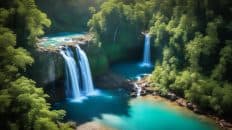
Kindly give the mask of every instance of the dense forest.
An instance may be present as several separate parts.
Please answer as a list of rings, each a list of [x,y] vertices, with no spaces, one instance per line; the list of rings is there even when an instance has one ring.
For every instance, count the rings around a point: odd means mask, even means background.
[[[155,50],[154,59],[156,65],[150,81],[152,85],[161,91],[161,93],[165,95],[169,90],[197,104],[204,109],[211,110],[219,114],[230,116],[232,107],[232,88],[230,71],[232,73],[232,48],[231,33],[232,29],[231,12],[231,6],[232,2],[226,0],[216,1],[210,1],[206,0],[202,1],[196,0],[190,0],[186,1],[178,0],[171,0],[167,1],[157,0],[133,0],[129,1],[119,0],[109,0],[102,5],[100,11],[94,14],[88,23],[90,29],[95,35],[97,40],[103,43],[103,46],[116,46],[121,51],[116,51],[115,47],[114,52],[110,52],[119,55],[124,51],[120,47],[126,48],[124,47],[137,43],[135,37],[139,37],[142,31],[148,31],[154,38],[154,42],[153,40]],[[114,44],[116,41],[117,45]]]
[[[34,47],[34,44],[37,37],[44,34],[43,29],[50,26],[51,22],[47,17],[47,15],[40,11],[35,4],[34,0],[15,0],[9,1],[1,0],[0,13],[0,72],[0,129],[22,129],[26,130],[33,129],[37,130],[42,129],[46,130],[64,129],[68,129],[70,128],[69,124],[64,124],[59,122],[65,114],[64,110],[56,111],[58,110],[50,111],[50,105],[46,101],[47,96],[44,92],[42,88],[37,88],[35,82],[28,78],[24,76],[27,67],[31,65],[34,60],[27,49]]]
[[[44,30],[48,33],[60,32],[67,30],[71,32],[90,32],[93,36],[93,43],[102,49],[107,59],[111,63],[130,57],[140,57],[129,51],[141,49],[141,41],[143,41],[143,33],[149,33],[152,37],[152,59],[155,65],[154,69],[149,79],[149,84],[163,95],[172,92],[196,104],[202,109],[214,114],[228,118],[232,117],[232,78],[231,74],[232,70],[232,1],[228,0],[123,0],[89,0],[85,2],[78,0],[0,0],[0,97],[0,128],[13,130],[22,129],[29,130],[33,129],[38,130],[53,130],[60,129],[64,130],[73,129],[74,124],[72,122],[64,123],[62,122],[65,115],[65,110],[51,110],[51,104],[46,100],[50,97],[44,92],[43,88],[37,86],[35,81],[31,80],[27,73],[27,69],[32,65],[35,59],[31,56],[31,52],[35,50],[35,44],[39,38],[45,34]],[[101,62],[100,58],[95,61]]]
[[[63,0],[45,0],[47,1],[41,0],[35,0],[35,1],[41,10],[45,12],[51,20],[52,22],[51,27],[46,29],[47,33],[67,31],[68,30],[74,32],[87,32],[88,30],[87,23],[90,18],[91,18],[92,14],[93,11],[99,10],[100,5],[101,5],[104,0],[84,0],[86,1],[80,0],[71,0],[67,1]],[[94,9],[94,10],[91,10],[91,8]],[[52,4],[52,9],[51,7]]]

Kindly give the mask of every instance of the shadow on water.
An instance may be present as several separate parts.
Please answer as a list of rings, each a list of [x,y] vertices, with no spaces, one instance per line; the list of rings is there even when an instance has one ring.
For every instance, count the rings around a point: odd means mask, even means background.
[[[128,111],[129,107],[129,106],[128,102],[130,97],[128,95],[123,89],[117,89],[113,90],[101,90],[98,95],[88,97],[81,102],[64,101],[59,103],[56,103],[54,107],[56,109],[62,109],[66,110],[67,114],[66,112],[65,120],[70,120],[74,121],[78,123],[78,125],[91,121],[95,118],[103,119],[102,118],[102,114],[110,114],[119,115],[130,116]]]
[[[155,100],[151,100],[144,98],[137,98],[131,99],[127,92],[122,89],[112,89],[110,90],[101,90],[94,96],[90,96],[80,102],[71,101],[65,100],[65,101],[54,104],[54,109],[62,109],[66,110],[67,114],[65,118],[66,122],[70,120],[77,122],[78,125],[91,121],[99,122],[107,127],[112,128],[118,130],[180,130],[217,130],[217,127],[213,123],[197,117],[196,115],[190,113],[186,113],[181,110],[176,109],[172,109],[169,105],[159,101]],[[112,67],[113,72],[117,73],[125,78],[132,79],[142,75],[151,73],[153,67],[145,67],[140,64],[135,62],[126,62],[128,63],[118,64]]]
[[[134,80],[135,79],[137,78],[135,77],[139,77],[144,74],[150,74],[154,68],[154,66],[152,65],[147,66],[142,63],[133,61],[129,61],[131,62],[127,62],[114,65],[111,68],[111,70],[115,73],[125,78]]]
[[[131,115],[129,115],[129,110],[130,108],[129,103],[130,97],[126,91],[127,90],[121,89],[113,89],[111,90],[103,90],[99,91],[98,95],[94,96],[90,96],[85,99],[81,102],[70,101],[66,100],[53,104],[53,109],[62,109],[66,110],[66,114],[65,119],[66,121],[70,120],[74,121],[78,123],[78,125],[91,121],[96,118],[101,119],[103,114],[109,114],[113,115],[131,117]],[[150,73],[153,68],[151,67],[141,67],[139,63],[137,62],[129,62],[125,64],[119,64],[115,66],[112,67],[113,71],[125,78],[130,78],[128,79],[134,78],[142,74],[149,73]]]

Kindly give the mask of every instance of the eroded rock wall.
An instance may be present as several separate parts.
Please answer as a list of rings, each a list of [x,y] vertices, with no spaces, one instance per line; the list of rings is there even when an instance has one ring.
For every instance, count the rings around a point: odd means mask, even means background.
[[[56,82],[56,87],[64,82],[65,70],[65,63],[63,58],[59,52],[59,50],[49,51],[47,51],[35,50],[32,54],[35,60],[35,62],[29,70],[29,75],[31,78],[37,82],[38,86],[44,87],[55,82]],[[107,58],[105,55],[103,50],[99,47],[91,43],[86,43],[88,44],[81,44],[80,46],[86,53],[89,60],[91,70],[93,77],[95,77],[104,73],[108,70],[108,66],[109,67]],[[70,46],[73,51],[74,52],[75,52],[75,48],[74,46]]]
[[[43,87],[57,80],[62,80],[64,77],[64,62],[63,58],[59,53],[58,51],[51,51],[53,52],[45,51],[41,51],[37,50],[32,53],[35,60],[35,61],[31,68],[30,69],[30,75],[32,79],[36,81],[39,86]]]

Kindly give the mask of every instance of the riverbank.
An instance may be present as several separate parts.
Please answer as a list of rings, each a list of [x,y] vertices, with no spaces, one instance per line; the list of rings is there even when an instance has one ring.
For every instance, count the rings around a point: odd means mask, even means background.
[[[200,116],[202,115],[206,116],[214,121],[217,125],[219,127],[222,129],[226,129],[231,130],[232,128],[231,122],[228,121],[223,118],[216,115],[211,112],[201,110],[196,104],[189,102],[183,98],[171,92],[167,92],[166,94],[161,93],[158,88],[154,87],[150,87],[153,85],[147,81],[149,74],[140,74],[141,79],[139,78],[132,78],[132,80],[128,80],[128,77],[135,77],[139,74],[136,73],[132,75],[131,73],[129,74],[131,67],[133,71],[130,71],[133,72],[138,69],[131,66],[133,65],[127,65],[122,64],[124,65],[119,65],[114,68],[113,69],[116,74],[120,74],[117,76],[111,76],[107,75],[102,77],[104,77],[103,79],[105,80],[101,80],[100,79],[101,83],[106,84],[106,86],[116,86],[112,88],[115,88],[125,86],[124,88],[127,88],[131,97],[137,97],[137,93],[138,93],[136,86],[136,85],[142,88],[140,94],[142,97],[147,96],[151,96],[155,98],[158,97],[164,98],[166,100],[173,103],[178,106],[182,107],[191,111]],[[123,79],[128,82],[117,82],[119,81],[123,81],[122,78]],[[121,72],[121,68],[123,68],[126,70]],[[106,83],[107,80],[110,84]],[[110,77],[114,77],[115,78],[110,78]],[[136,80],[136,79],[140,79],[141,80]]]
[[[230,121],[228,121],[222,117],[220,117],[216,115],[206,111],[200,109],[196,104],[189,102],[185,99],[176,95],[175,93],[169,92],[165,95],[161,94],[158,89],[155,89],[155,87],[151,87],[151,86],[147,80],[149,76],[147,76],[139,80],[133,82],[135,83],[142,88],[141,95],[142,96],[149,96],[156,99],[160,98],[164,100],[168,101],[179,106],[187,109],[193,112],[198,115],[202,116],[202,115],[207,117],[213,120],[217,124],[220,129],[227,130],[232,130],[232,122]],[[132,89],[131,93],[131,97],[136,97],[136,89]]]
[[[93,122],[89,122],[81,125],[76,128],[76,130],[114,130],[111,128],[107,127],[104,125],[102,125],[102,124],[95,121],[91,121]]]

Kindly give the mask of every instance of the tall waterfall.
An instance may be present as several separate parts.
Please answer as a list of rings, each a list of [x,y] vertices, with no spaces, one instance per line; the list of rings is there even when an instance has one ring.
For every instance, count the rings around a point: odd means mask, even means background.
[[[92,82],[92,77],[91,73],[88,59],[84,51],[77,45],[76,46],[76,53],[78,57],[78,61],[80,66],[81,77],[82,83],[82,87],[84,88],[84,92],[87,94],[91,94],[94,90],[93,81]]]
[[[67,48],[64,49],[66,50],[61,50],[60,52],[63,57],[65,61],[65,66],[66,76],[65,74],[67,89],[66,88],[66,93],[68,97],[68,98],[77,99],[79,97],[80,97],[79,80],[77,65],[72,53],[71,49]]]
[[[150,51],[150,42],[151,36],[148,34],[146,34],[145,37],[144,49],[143,60],[143,65],[147,66],[151,65],[151,59],[150,56],[151,58],[150,54],[151,56]]]

